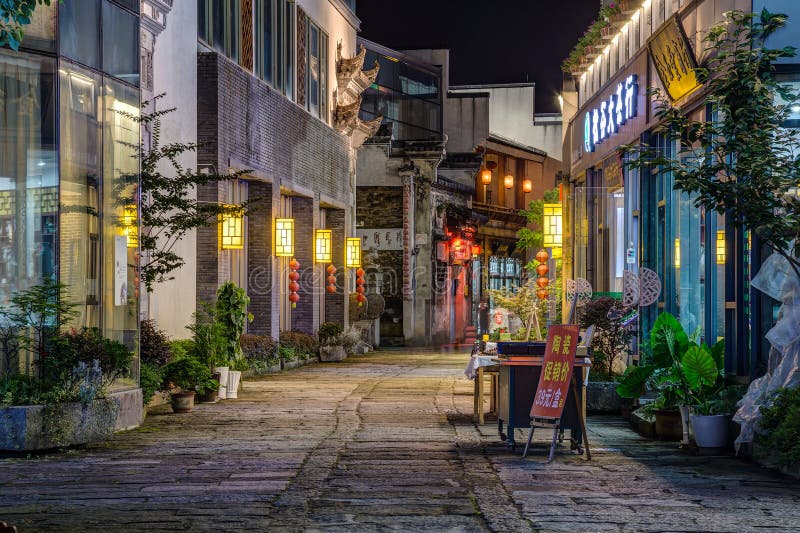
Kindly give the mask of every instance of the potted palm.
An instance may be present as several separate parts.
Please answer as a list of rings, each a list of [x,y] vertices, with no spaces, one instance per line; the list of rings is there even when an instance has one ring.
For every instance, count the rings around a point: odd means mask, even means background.
[[[167,363],[163,370],[162,387],[170,392],[172,408],[175,413],[187,413],[193,409],[195,397],[198,390],[205,391],[211,386],[212,375],[208,367],[194,357],[187,357]]]

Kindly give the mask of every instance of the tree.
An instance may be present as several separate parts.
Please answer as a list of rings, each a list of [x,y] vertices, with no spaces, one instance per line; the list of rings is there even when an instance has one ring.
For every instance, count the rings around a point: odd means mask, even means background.
[[[675,179],[674,189],[694,196],[695,206],[725,214],[728,225],[752,231],[765,244],[789,261],[796,274],[800,277],[800,264],[793,244],[800,234],[800,198],[796,193],[800,177],[800,130],[784,127],[791,107],[797,104],[800,98],[776,78],[776,61],[795,56],[795,48],[771,49],[766,46],[767,39],[786,24],[787,16],[780,14],[773,14],[764,9],[758,16],[737,11],[727,13],[724,22],[711,28],[704,40],[709,59],[703,67],[695,69],[698,80],[706,86],[709,95],[707,100],[716,115],[711,121],[692,120],[684,110],[672,105],[660,91],[654,91],[661,132],[680,147],[675,154],[667,155],[644,146],[628,146],[620,149],[629,156],[628,167],[660,166],[665,172],[672,172]]]
[[[171,108],[138,115],[120,112],[125,116],[151,129],[151,147],[142,143],[137,147],[141,163],[139,174],[125,176],[117,190],[118,206],[137,205],[137,184],[141,193],[138,199],[141,231],[139,238],[141,257],[139,266],[141,279],[148,292],[152,292],[154,285],[174,278],[172,273],[184,265],[186,261],[175,252],[175,246],[191,230],[216,224],[223,215],[241,216],[247,213],[249,202],[231,205],[199,201],[190,195],[199,187],[222,181],[228,181],[240,178],[247,170],[222,174],[215,171],[199,171],[194,168],[184,168],[178,160],[184,153],[197,151],[200,144],[173,142],[161,144],[161,118],[176,110]],[[163,174],[161,168],[166,162],[171,168],[173,176]],[[142,109],[146,109],[151,103],[147,101],[142,103]],[[165,95],[155,96],[155,102]]]
[[[52,0],[0,0],[0,47],[7,46],[14,50],[18,50],[24,35],[23,26],[30,24],[33,13],[37,5],[50,5]]]

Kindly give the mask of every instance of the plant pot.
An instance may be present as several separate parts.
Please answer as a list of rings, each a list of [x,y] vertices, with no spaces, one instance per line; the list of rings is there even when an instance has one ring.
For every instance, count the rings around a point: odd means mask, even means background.
[[[664,440],[681,440],[683,433],[683,428],[681,416],[679,410],[672,410],[658,409],[653,411],[655,418],[655,427],[657,438]]]
[[[699,415],[691,414],[690,417],[692,427],[697,445],[702,448],[719,448],[726,447],[728,443],[730,416],[726,415]]]
[[[214,373],[219,373],[220,377],[219,378],[220,386],[218,392],[218,397],[221,399],[227,399],[227,386],[229,378],[229,367],[224,366],[222,367],[215,367],[213,370]]]
[[[218,391],[210,391],[204,394],[197,394],[196,399],[197,403],[215,403],[218,399]]]
[[[228,378],[226,396],[229,399],[233,399],[238,398],[238,389],[241,378],[242,372],[240,371],[235,371],[231,370],[228,374]]]
[[[292,360],[283,360],[282,362],[282,366],[284,370],[287,370],[296,368],[299,366],[299,362],[296,358]]]
[[[174,413],[187,413],[192,411],[195,401],[195,392],[184,392],[180,393],[173,393],[171,396],[171,403]]]
[[[320,361],[325,362],[340,362],[346,358],[346,354],[343,346],[340,345],[336,346],[320,346]]]

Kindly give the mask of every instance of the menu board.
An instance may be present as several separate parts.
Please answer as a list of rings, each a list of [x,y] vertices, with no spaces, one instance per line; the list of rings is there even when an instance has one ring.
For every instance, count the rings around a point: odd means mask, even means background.
[[[560,418],[570,389],[579,334],[579,327],[575,325],[552,325],[548,331],[545,353],[536,394],[530,413],[530,418]]]

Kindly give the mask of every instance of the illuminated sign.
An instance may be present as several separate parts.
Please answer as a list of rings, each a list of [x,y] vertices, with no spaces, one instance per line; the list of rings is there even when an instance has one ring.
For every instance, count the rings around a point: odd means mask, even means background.
[[[632,73],[624,81],[619,83],[614,93],[598,107],[588,111],[585,116],[584,147],[586,152],[594,152],[596,145],[618,132],[621,126],[637,115],[638,88],[637,75]]]
[[[700,87],[694,69],[698,67],[695,58],[682,27],[674,16],[671,21],[663,26],[653,37],[648,44],[649,51],[659,77],[671,99],[677,100],[687,95]]]

